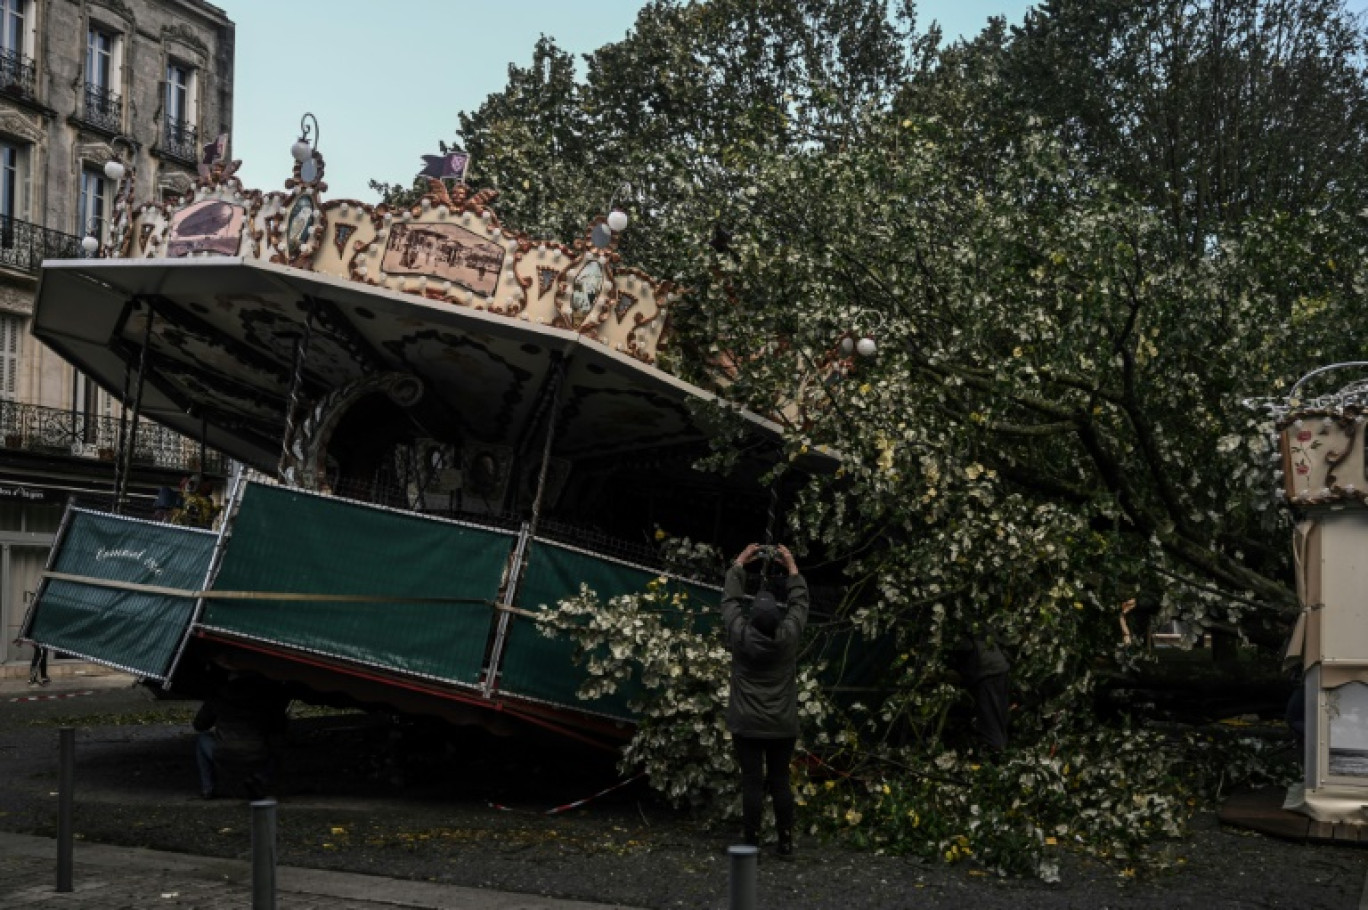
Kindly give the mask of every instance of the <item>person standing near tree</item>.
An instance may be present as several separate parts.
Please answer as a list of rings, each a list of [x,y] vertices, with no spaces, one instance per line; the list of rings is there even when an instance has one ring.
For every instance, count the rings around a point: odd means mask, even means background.
[[[763,551],[759,544],[749,544],[727,570],[722,601],[723,622],[732,659],[727,726],[732,735],[741,772],[744,843],[759,846],[765,794],[771,797],[775,811],[779,857],[792,858],[794,850],[795,801],[791,786],[789,768],[798,735],[796,666],[799,644],[808,618],[809,589],[789,550],[782,545],[772,549],[786,569],[786,610],[782,611],[774,595],[762,587],[754,598],[748,615],[742,610],[746,580],[746,566]]]
[[[28,686],[47,686],[50,682],[47,669],[48,657],[48,650],[36,642],[31,642],[32,650]],[[16,644],[20,643],[22,639],[15,639]]]

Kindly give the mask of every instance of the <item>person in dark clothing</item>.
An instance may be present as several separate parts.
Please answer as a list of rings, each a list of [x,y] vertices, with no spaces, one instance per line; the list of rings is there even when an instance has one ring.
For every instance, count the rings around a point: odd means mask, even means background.
[[[759,846],[765,793],[772,799],[775,811],[779,856],[789,859],[794,851],[795,803],[788,770],[798,735],[796,664],[799,645],[807,620],[809,605],[808,587],[786,546],[774,548],[787,571],[786,586],[787,609],[782,611],[773,594],[762,589],[754,598],[748,615],[743,609],[747,565],[761,553],[761,546],[752,543],[738,556],[725,575],[722,615],[732,661],[727,725],[734,742],[741,771],[744,843]]]
[[[1305,746],[1306,693],[1305,688],[1306,682],[1304,677],[1298,681],[1290,695],[1285,710],[1285,719],[1294,737],[1300,758]]]
[[[251,799],[261,799],[273,791],[278,762],[278,749],[286,728],[289,697],[283,687],[259,676],[230,672],[227,678],[203,704],[193,720],[193,727],[197,732],[196,755],[203,799],[212,799],[221,795],[219,769],[226,764],[242,769],[245,792]]]
[[[1010,664],[1000,649],[989,638],[967,637],[959,642],[953,652],[953,668],[959,676],[962,684],[973,697],[975,708],[974,729],[981,740],[995,753],[1007,748],[1009,725],[1009,678]]]
[[[47,668],[48,660],[48,649],[34,642],[32,646],[33,651],[30,664],[28,685],[33,686],[47,686],[50,682]]]

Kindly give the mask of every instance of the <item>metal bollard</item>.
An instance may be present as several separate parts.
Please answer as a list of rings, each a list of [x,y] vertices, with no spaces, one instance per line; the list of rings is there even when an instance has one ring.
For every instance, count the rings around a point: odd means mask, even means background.
[[[60,893],[73,892],[73,797],[75,730],[70,727],[61,727],[59,731],[59,756],[56,891]]]
[[[759,848],[751,845],[733,845],[728,848],[730,863],[730,895],[729,910],[756,910],[756,883]]]
[[[252,910],[276,910],[276,800],[270,798],[251,802],[252,820]]]

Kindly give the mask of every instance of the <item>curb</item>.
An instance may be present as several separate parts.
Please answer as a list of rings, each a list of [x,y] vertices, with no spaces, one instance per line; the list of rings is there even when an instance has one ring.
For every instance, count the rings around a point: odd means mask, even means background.
[[[280,866],[275,873],[278,893],[369,903],[377,907],[404,908],[411,910],[637,910],[623,905],[611,905],[397,879],[362,874]],[[152,872],[219,884],[236,893],[249,895],[252,887],[251,863],[244,860],[186,855],[146,849],[77,842],[74,852],[77,879],[84,867],[97,869],[107,876],[112,872],[132,881],[143,881]],[[0,859],[21,858],[56,863],[57,847],[55,839],[0,832]]]

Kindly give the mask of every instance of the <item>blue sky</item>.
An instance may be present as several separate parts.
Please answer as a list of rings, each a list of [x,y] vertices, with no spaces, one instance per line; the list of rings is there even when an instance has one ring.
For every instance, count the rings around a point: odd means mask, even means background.
[[[319,122],[319,148],[327,164],[328,197],[377,201],[368,180],[407,181],[422,167],[420,155],[437,153],[439,140],[454,140],[460,111],[475,109],[491,93],[505,87],[508,64],[528,65],[537,37],[546,33],[564,50],[579,55],[623,38],[633,25],[643,0],[476,2],[464,0],[213,0],[236,24],[236,73],[232,156],[244,162],[239,175],[246,188],[280,190],[290,170],[289,148],[299,134],[302,114],[312,112]],[[938,19],[948,35],[977,32],[992,14],[1018,21],[1031,4],[1025,0],[923,0],[918,4],[921,27]],[[478,161],[472,163],[472,182],[478,184]]]
[[[328,197],[378,201],[367,181],[406,182],[421,168],[421,155],[437,153],[439,140],[454,140],[460,111],[471,110],[505,85],[508,64],[528,65],[535,42],[542,33],[552,37],[563,50],[579,55],[623,38],[632,27],[643,0],[477,2],[466,0],[213,0],[236,24],[236,74],[232,155],[244,163],[239,175],[248,189],[279,190],[290,171],[289,147],[299,135],[301,115],[311,111],[319,121],[318,146],[327,163]],[[935,19],[948,37],[977,33],[993,14],[1017,23],[1032,4],[1026,0],[919,0],[918,15],[922,29]],[[1350,0],[1350,9],[1368,10],[1368,0]],[[479,184],[478,161],[472,163],[472,182]]]

